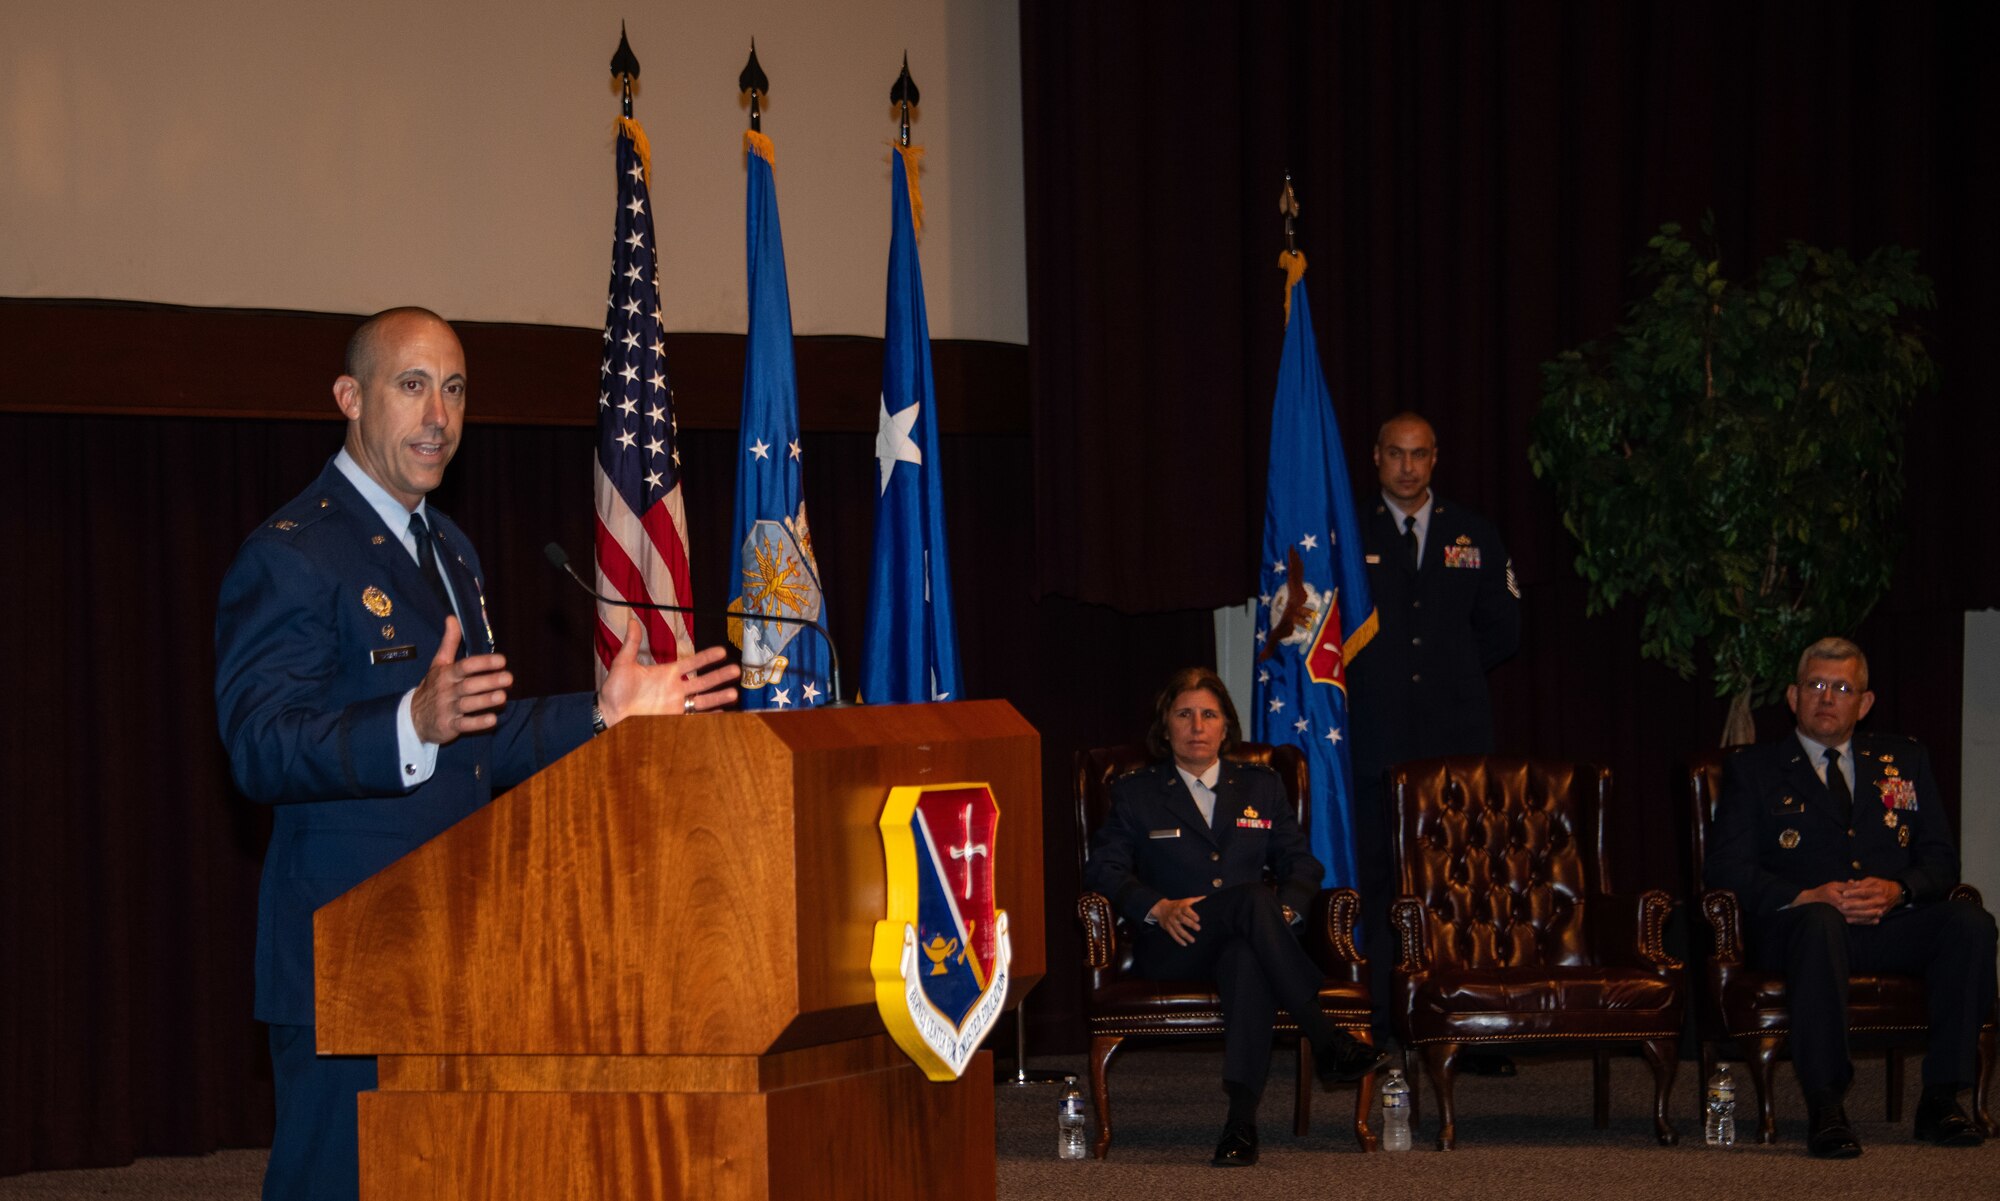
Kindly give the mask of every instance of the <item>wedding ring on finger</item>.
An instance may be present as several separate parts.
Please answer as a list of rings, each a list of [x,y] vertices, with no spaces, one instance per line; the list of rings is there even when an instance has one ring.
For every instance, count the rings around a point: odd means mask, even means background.
[[[685,715],[693,715],[696,711],[696,698],[691,695],[684,698],[684,705],[683,710]]]

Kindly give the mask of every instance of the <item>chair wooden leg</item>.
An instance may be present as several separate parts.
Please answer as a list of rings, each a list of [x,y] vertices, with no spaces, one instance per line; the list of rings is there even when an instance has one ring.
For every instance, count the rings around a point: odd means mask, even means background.
[[[1609,1050],[1607,1046],[1600,1044],[1593,1048],[1593,1123],[1595,1129],[1602,1130],[1609,1128]]]
[[[1699,1042],[1698,1057],[1699,1074],[1694,1092],[1698,1120],[1705,1123],[1706,1105],[1706,1085],[1715,1073],[1719,1057],[1719,1048],[1715,1042],[1704,1040]]]
[[[1775,1142],[1775,1120],[1774,1093],[1776,1056],[1785,1041],[1781,1035],[1745,1039],[1749,1052],[1746,1063],[1758,1095],[1758,1142],[1769,1145]]]
[[[1411,1129],[1414,1135],[1420,1128],[1421,1122],[1420,1086],[1421,1076],[1410,1045],[1402,1044],[1400,1051],[1402,1072],[1409,1092],[1409,1105]]]
[[[1098,1128],[1093,1150],[1095,1158],[1102,1159],[1106,1157],[1112,1136],[1112,1127],[1109,1111],[1107,1077],[1109,1063],[1123,1041],[1123,1036],[1111,1035],[1096,1035],[1092,1039],[1089,1061],[1092,1097],[1096,1111]]]
[[[1370,1073],[1358,1083],[1353,1119],[1356,1142],[1362,1152],[1373,1152],[1379,1149],[1379,1139],[1370,1126],[1379,1080],[1379,1073]],[[1356,1028],[1350,1028],[1348,1032],[1365,1044],[1373,1046],[1372,1033],[1366,1025]]]
[[[1436,1141],[1437,1150],[1446,1151],[1455,1149],[1455,1112],[1453,1087],[1461,1044],[1447,1042],[1426,1045],[1423,1049],[1425,1068],[1438,1095],[1440,1126]]]
[[[1905,1058],[1900,1048],[1892,1045],[1885,1050],[1885,1112],[1887,1122],[1899,1122],[1902,1117],[1902,1103],[1905,1080]]]
[[[1655,1086],[1655,1114],[1656,1136],[1661,1146],[1673,1146],[1678,1144],[1678,1134],[1668,1117],[1671,1090],[1678,1063],[1678,1040],[1667,1038],[1644,1041],[1641,1046],[1642,1052],[1653,1070]]]
[[[1995,1074],[1996,1044],[1996,1029],[1990,1026],[1983,1029],[1979,1035],[1972,1100],[1974,1121],[1989,1139],[2000,1135],[2000,1131],[1989,1111],[1988,1096]]]
[[[1294,1133],[1295,1137],[1305,1137],[1310,1132],[1310,1116],[1313,1087],[1316,1081],[1314,1069],[1314,1058],[1309,1039],[1302,1034],[1297,1038],[1297,1080],[1295,1094]]]

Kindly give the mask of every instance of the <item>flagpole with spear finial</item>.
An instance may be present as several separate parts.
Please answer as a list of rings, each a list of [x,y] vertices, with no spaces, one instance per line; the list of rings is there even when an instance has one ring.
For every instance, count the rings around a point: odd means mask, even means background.
[[[621,20],[620,41],[610,65],[610,71],[621,80],[621,107],[623,117],[629,119],[633,116],[632,101],[632,83],[640,75],[640,65],[627,40],[625,26]]]
[[[1300,212],[1300,206],[1293,187],[1291,173],[1286,171],[1278,208],[1283,217],[1286,248],[1281,254],[1279,266],[1286,271],[1284,311],[1287,323],[1289,322],[1291,291],[1306,271],[1306,257],[1296,248],[1294,223]]]
[[[901,71],[890,92],[890,99],[899,109],[900,120],[899,137],[895,147],[904,167],[910,202],[913,229],[920,237],[923,224],[923,201],[919,184],[919,166],[923,153],[922,148],[911,146],[911,109],[920,103],[920,92],[909,72],[907,51],[905,51]]]
[[[739,76],[739,90],[750,93],[749,114],[749,130],[760,133],[761,97],[769,92],[769,82],[758,60],[753,36],[748,61]]]

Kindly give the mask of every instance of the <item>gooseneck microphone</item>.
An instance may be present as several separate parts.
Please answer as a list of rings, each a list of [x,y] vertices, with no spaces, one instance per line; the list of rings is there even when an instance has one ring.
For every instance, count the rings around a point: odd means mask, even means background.
[[[829,677],[831,698],[822,708],[845,707],[850,704],[842,695],[839,653],[827,628],[817,619],[751,612],[734,609],[719,610],[645,602],[633,602],[599,593],[576,572],[566,552],[557,543],[551,542],[545,545],[545,555],[553,566],[563,571],[588,594],[601,603],[631,609],[679,613],[697,616],[707,615],[806,626],[818,632],[828,648],[830,659]]]

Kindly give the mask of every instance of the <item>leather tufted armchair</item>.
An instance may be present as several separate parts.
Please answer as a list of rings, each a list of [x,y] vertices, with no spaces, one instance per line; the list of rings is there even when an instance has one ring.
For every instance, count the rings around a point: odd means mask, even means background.
[[[1092,1095],[1098,1119],[1094,1155],[1103,1159],[1112,1137],[1107,1078],[1111,1060],[1129,1038],[1221,1038],[1224,1032],[1220,998],[1208,983],[1148,980],[1133,972],[1133,941],[1106,897],[1086,890],[1079,898],[1077,912],[1085,936],[1084,1011],[1091,1038],[1089,1062]],[[1305,947],[1328,975],[1319,995],[1326,1016],[1360,1040],[1371,1041],[1366,963],[1352,939],[1359,912],[1359,895],[1349,888],[1320,892],[1306,920]],[[1090,839],[1109,815],[1111,783],[1151,762],[1143,746],[1132,745],[1082,750],[1075,759],[1075,790],[1080,869],[1088,859]],[[1223,757],[1234,761],[1267,764],[1277,771],[1303,830],[1309,818],[1303,799],[1309,795],[1307,762],[1297,748],[1241,743]],[[1294,1134],[1308,1133],[1314,1075],[1310,1045],[1299,1037]],[[1368,1125],[1377,1080],[1371,1076],[1359,1084],[1352,1126],[1363,1151],[1374,1151],[1378,1141]],[[1297,1025],[1280,1010],[1276,1031],[1297,1035]]]
[[[1774,1082],[1776,1061],[1789,1035],[1790,1018],[1783,973],[1752,968],[1746,942],[1747,929],[1736,894],[1726,889],[1703,889],[1706,835],[1721,794],[1723,767],[1729,751],[1711,751],[1691,758],[1685,768],[1689,800],[1692,876],[1711,938],[1703,964],[1703,988],[1697,1011],[1702,1080],[1712,1075],[1722,1042],[1735,1041],[1741,1048],[1758,1097],[1758,1140],[1766,1144],[1775,1140]],[[1849,1033],[1881,1041],[1885,1045],[1887,1121],[1901,1121],[1905,1052],[1923,1044],[1928,1022],[1923,981],[1915,976],[1892,974],[1850,976]],[[1989,1137],[1997,1132],[1985,1100],[1994,1076],[1997,1028],[1990,1016],[1980,1033],[1973,1098],[1973,1119]],[[1981,904],[1980,893],[1969,885],[1959,884],[1950,896]]]
[[[1390,773],[1401,891],[1390,912],[1400,949],[1394,972],[1397,1017],[1406,1070],[1418,1051],[1440,1104],[1439,1149],[1455,1147],[1454,1084],[1457,1058],[1464,1047],[1575,1041],[1594,1045],[1594,1123],[1608,1126],[1609,1044],[1637,1041],[1654,1074],[1656,1135],[1663,1146],[1679,1141],[1667,1114],[1686,1002],[1683,965],[1664,951],[1662,934],[1674,900],[1659,889],[1627,896],[1613,893],[1604,840],[1605,813],[1611,798],[1611,773],[1589,765],[1493,756],[1464,756],[1399,764]]]

